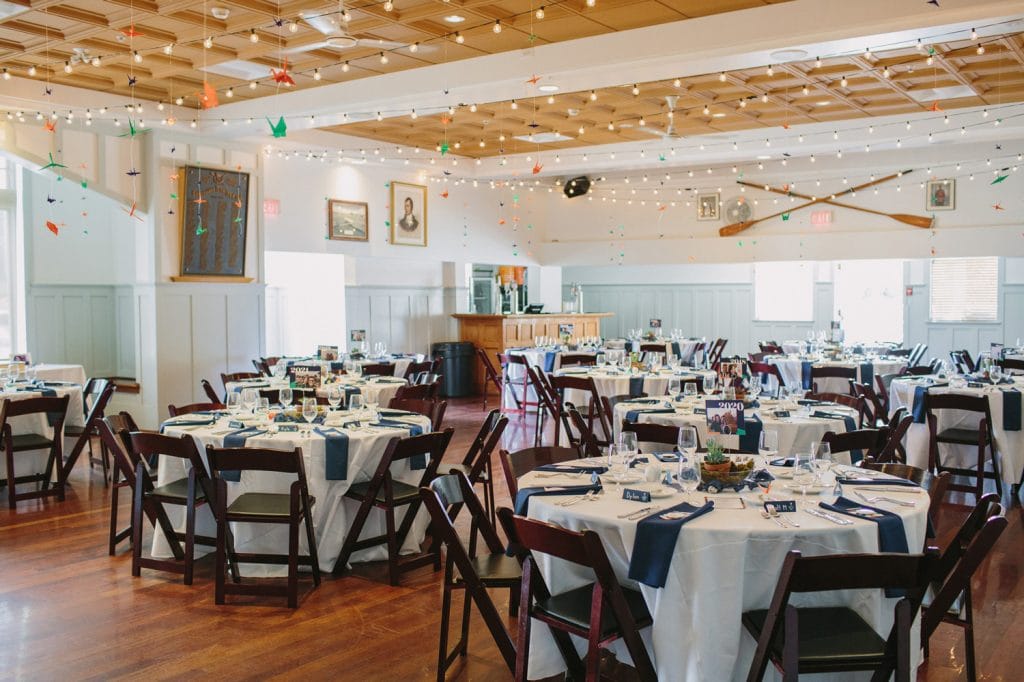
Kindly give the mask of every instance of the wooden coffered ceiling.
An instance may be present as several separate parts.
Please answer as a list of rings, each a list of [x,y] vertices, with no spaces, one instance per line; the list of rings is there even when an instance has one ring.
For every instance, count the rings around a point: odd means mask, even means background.
[[[347,24],[341,20],[343,4],[331,0],[276,3],[262,0],[59,0],[6,2],[8,13],[20,6],[26,9],[0,21],[0,66],[19,77],[35,66],[36,78],[113,93],[166,102],[180,96],[193,97],[203,86],[205,67],[241,59],[264,71],[255,90],[245,87],[249,79],[210,74],[204,78],[224,95],[230,86],[238,99],[274,94],[278,89],[266,70],[280,67],[283,53],[324,41],[327,35],[299,18],[302,12],[330,19],[363,43],[347,49],[323,47],[288,55],[297,88],[310,87],[544,44],[784,2],[790,0],[597,0],[593,8],[581,0],[393,0],[393,10],[386,10],[386,0],[349,1]],[[381,45],[369,41],[388,41],[388,64],[380,62]],[[226,21],[212,17],[214,7],[231,11]],[[457,24],[445,21],[452,14],[465,19]],[[501,20],[502,33],[492,31],[495,20]],[[454,42],[454,31],[460,31],[465,43]],[[212,48],[204,48],[203,39],[213,36]],[[163,53],[166,45],[175,45],[171,55]],[[320,81],[314,80],[314,69],[320,68]],[[413,52],[406,46],[418,43],[420,48]],[[134,61],[133,52],[138,51],[143,61]],[[534,14],[543,5],[543,20]],[[72,65],[72,74],[65,73],[65,63]],[[250,41],[254,28],[259,42]],[[135,78],[134,88],[129,86],[129,75]],[[90,63],[99,56],[99,67]]]
[[[460,106],[455,113],[413,117],[405,114],[332,127],[332,131],[398,145],[431,149],[447,142],[450,153],[471,157],[481,157],[637,141],[652,141],[668,135],[670,120],[675,137],[892,115],[1024,101],[1024,39],[1020,33],[983,40],[933,44],[930,48],[898,50],[784,64],[772,66],[772,75],[764,68],[637,84],[638,94],[634,94],[634,84],[583,92],[550,94],[539,91],[539,84],[524,83],[525,98],[500,102]],[[536,142],[541,133],[557,133],[572,139],[545,143]],[[669,116],[668,97],[676,97],[673,116]]]

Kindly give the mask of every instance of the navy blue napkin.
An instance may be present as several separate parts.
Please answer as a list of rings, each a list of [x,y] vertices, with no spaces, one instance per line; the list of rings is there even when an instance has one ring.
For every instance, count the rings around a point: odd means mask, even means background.
[[[632,459],[629,463],[628,468],[634,468],[640,465],[645,465],[649,463],[649,459],[644,456],[640,456]]]
[[[554,365],[557,355],[557,351],[546,351],[545,354],[544,364],[544,368],[545,372],[550,373],[554,371]]]
[[[180,426],[193,426],[210,425],[216,422],[217,418],[216,416],[206,417],[197,416],[193,419],[181,419],[173,418],[162,423],[160,429],[160,433],[163,433],[167,427]]]
[[[801,374],[802,388],[805,390],[811,390],[813,387],[812,371],[813,363],[809,361],[802,361],[801,366]]]
[[[759,453],[760,435],[764,425],[756,415],[752,415],[744,420],[744,433],[739,436],[739,448],[742,453],[755,454]]]
[[[630,423],[636,423],[640,414],[642,413],[651,414],[656,414],[663,413],[667,414],[676,412],[674,408],[649,408],[645,409],[641,409],[631,410],[627,411],[626,417],[626,421]]]
[[[643,393],[644,383],[644,378],[641,374],[640,376],[631,376],[629,379],[629,395],[632,397],[638,397]]]
[[[920,487],[915,482],[900,478],[863,477],[847,476],[837,476],[837,481],[842,485],[888,485],[906,487]]]
[[[228,448],[239,448],[244,447],[248,438],[266,433],[265,431],[254,427],[249,427],[244,429],[238,430],[226,435],[223,442],[223,447]],[[234,470],[221,471],[221,478],[227,481],[240,482],[240,471]]]
[[[582,495],[592,491],[597,491],[601,489],[601,483],[593,484],[571,486],[553,486],[549,488],[539,487],[520,488],[517,493],[514,508],[515,514],[522,516],[527,515],[529,500],[533,495],[542,496],[565,496]]]
[[[345,361],[331,361],[330,366],[331,373],[345,370]]]
[[[912,417],[914,423],[925,423],[926,419],[926,414],[925,405],[928,386],[919,385],[914,388],[914,394],[912,406]]]
[[[344,431],[334,428],[323,429],[317,428],[315,432],[325,438],[325,476],[327,480],[347,480],[349,447],[349,437]]]
[[[873,363],[870,362],[860,363],[860,382],[874,386],[874,372]]]
[[[382,416],[388,417],[411,416],[419,414],[414,412],[409,411],[386,408],[382,408],[378,410],[378,414]]]
[[[608,471],[607,467],[600,465],[577,465],[564,463],[562,464],[549,464],[538,467],[536,471],[567,473],[593,473],[602,474]]]
[[[711,511],[714,507],[713,501],[708,501],[704,506],[697,507],[684,502],[646,517],[638,523],[628,574],[628,578],[659,589],[664,586],[681,528],[684,524]],[[687,513],[688,516],[678,519],[663,519],[663,515],[672,511]]]
[[[884,510],[857,503],[844,497],[840,497],[832,504],[820,501],[819,506],[825,509],[850,516],[875,522],[877,529],[879,552],[886,553],[909,553],[909,549],[905,529],[902,518],[897,514]],[[852,513],[852,509],[868,509],[881,515],[871,518]],[[892,598],[903,597],[905,590],[888,588],[885,592],[887,597]]]
[[[377,426],[392,427],[404,429],[408,431],[410,436],[415,436],[422,435],[423,429],[418,425],[399,421],[387,420],[380,418],[376,422],[371,425]],[[409,461],[411,470],[421,470],[426,468],[426,455],[421,453],[412,457]]]
[[[681,350],[680,345],[678,341],[671,341],[671,349],[673,356],[681,358]]]
[[[1003,391],[1003,429],[1007,431],[1020,431],[1022,424],[1022,397],[1021,392],[1016,389]]]

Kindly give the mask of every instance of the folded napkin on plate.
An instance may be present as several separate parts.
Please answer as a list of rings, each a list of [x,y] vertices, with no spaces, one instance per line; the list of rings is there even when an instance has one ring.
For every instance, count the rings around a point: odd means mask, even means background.
[[[1012,389],[1002,392],[1003,404],[1003,429],[1006,431],[1021,431],[1022,423],[1022,395],[1020,391],[1016,389]]]
[[[662,463],[674,463],[679,462],[679,454],[676,452],[662,452],[658,453],[652,453],[652,455]]]
[[[633,404],[637,405],[646,404],[657,404],[662,402],[662,398],[651,398],[641,397],[639,398],[633,398],[626,400],[622,401],[622,403],[627,404]]]
[[[634,468],[641,465],[645,465],[649,463],[649,459],[645,456],[639,456],[632,459],[629,463],[628,468]]]
[[[378,409],[378,413],[383,416],[391,417],[412,416],[419,414],[415,412],[387,408]]]
[[[549,464],[538,467],[536,471],[566,473],[595,473],[602,474],[608,472],[608,467],[600,465],[577,465],[566,463]]]
[[[514,508],[515,514],[523,516],[527,515],[529,502],[530,498],[535,495],[540,496],[565,496],[582,495],[592,491],[596,491],[601,490],[601,483],[594,484],[571,486],[560,486],[520,488],[517,493]]]
[[[806,399],[800,399],[796,402],[802,406],[825,406],[834,404],[827,401],[816,400]]]
[[[217,416],[202,416],[198,414],[182,417],[172,418],[165,421],[161,424],[160,431],[162,434],[167,427],[199,426],[215,424]]]
[[[671,407],[666,408],[662,407],[663,408],[652,408],[629,410],[626,415],[626,421],[630,423],[636,423],[640,414],[642,413],[647,414],[659,414],[663,413],[665,414],[674,413],[675,409]]]
[[[903,521],[899,514],[857,503],[844,497],[840,497],[832,504],[820,501],[819,506],[828,510],[857,518],[875,522],[877,527],[879,553],[910,553]],[[897,589],[886,589],[886,597],[895,598],[903,596],[904,591]]]
[[[248,438],[261,435],[266,431],[255,427],[248,427],[243,429],[238,430],[226,435],[223,442],[223,447],[228,448],[240,448],[244,447]],[[234,470],[221,471],[221,476],[225,481],[240,482],[240,471]]]
[[[343,431],[336,428],[319,428],[314,431],[325,439],[325,476],[327,480],[347,480],[348,471],[349,439],[348,435]]]
[[[713,510],[714,502],[709,500],[705,505],[697,507],[684,502],[646,517],[637,524],[635,539],[628,574],[629,578],[650,586],[659,588],[664,586],[682,525]],[[677,512],[687,515],[680,518],[663,518],[665,513]]]
[[[842,485],[887,485],[907,487],[919,487],[918,484],[908,480],[900,478],[857,476],[837,476],[835,480]]]

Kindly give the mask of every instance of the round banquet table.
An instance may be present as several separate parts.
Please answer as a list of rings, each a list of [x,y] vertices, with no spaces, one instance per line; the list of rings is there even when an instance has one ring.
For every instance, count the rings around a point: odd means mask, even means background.
[[[789,456],[797,452],[806,452],[817,445],[826,432],[846,433],[847,429],[846,419],[809,416],[816,411],[857,418],[856,411],[841,405],[833,404],[810,407],[808,416],[799,415],[796,406],[788,405],[791,417],[774,417],[771,413],[776,407],[783,408],[772,401],[764,400],[761,408],[753,411],[762,421],[763,429],[774,430],[778,433],[779,456]],[[706,444],[708,437],[706,414],[694,413],[694,407],[706,408],[704,397],[695,400],[667,401],[654,405],[638,403],[620,402],[614,406],[614,427],[616,439],[621,430],[621,426],[630,411],[637,411],[636,420],[641,423],[650,423],[674,426],[695,426],[702,445]],[[667,404],[675,410],[671,413],[657,412],[644,412],[643,409],[664,409]],[[849,453],[840,453],[835,456],[841,463],[850,464]],[[750,414],[745,412],[745,417],[749,418]]]
[[[716,376],[713,370],[695,370],[687,369],[677,373],[665,368],[657,372],[648,372],[630,373],[624,370],[600,368],[569,367],[554,373],[558,376],[572,376],[589,377],[593,379],[599,395],[610,398],[622,395],[631,395],[631,381],[642,382],[642,392],[650,396],[661,396],[667,393],[670,379],[675,378],[685,379],[692,378],[702,378],[706,376]],[[565,393],[564,400],[579,406],[589,405],[589,395],[581,391],[569,389]]]
[[[987,397],[991,416],[995,450],[1000,463],[1002,481],[1009,486],[1017,485],[1024,474],[1024,430],[1007,428],[1004,410],[1005,390],[1015,389],[1024,393],[1024,376],[1013,377],[1014,385],[986,386],[979,388],[968,387],[953,389],[933,376],[917,376],[893,379],[890,388],[890,408],[893,413],[902,406],[913,415],[915,404],[915,394],[918,388],[937,394],[951,393]],[[929,465],[929,435],[927,422],[914,422],[907,433],[905,445],[908,464],[927,469]],[[940,460],[946,465],[974,469],[977,465],[977,447],[945,444],[940,444]],[[979,415],[948,410],[938,411],[938,427],[940,431],[949,428],[977,428]]]
[[[592,356],[596,359],[598,352],[590,348],[584,348],[577,351],[569,351],[563,350],[559,347],[526,347],[524,348],[509,348],[504,351],[509,355],[516,355],[524,357],[530,366],[536,368],[536,371],[552,372],[561,368],[561,362],[563,355],[587,355]],[[521,365],[509,363],[505,370],[511,383],[504,389],[503,403],[506,408],[516,407],[512,392],[521,399],[522,387],[525,371]],[[527,401],[536,402],[536,396],[533,386],[528,386]]]
[[[87,379],[83,365],[71,364],[51,364],[41,363],[34,366],[37,379],[45,381],[61,381],[80,385],[84,386]]]
[[[404,437],[409,434],[402,429],[383,427],[343,428],[348,438],[347,477],[343,480],[328,480],[326,465],[326,438],[314,432],[282,432],[252,436],[245,441],[245,446],[289,450],[301,447],[309,492],[317,500],[311,511],[321,571],[332,571],[359,503],[343,497],[351,485],[371,478],[390,440],[395,437]],[[265,524],[234,524],[232,528],[236,551],[246,553],[287,553],[288,531],[286,527],[270,527]],[[207,446],[223,447],[225,436],[237,430],[228,426],[228,417],[220,417],[214,424],[199,426],[175,426],[174,422],[195,419],[194,414],[163,422],[164,433],[175,436],[188,435],[194,439],[205,463]],[[229,503],[244,492],[288,493],[295,476],[266,472],[244,471],[238,483],[227,482]],[[187,464],[180,459],[160,456],[157,486],[187,476]],[[401,549],[402,553],[418,552],[430,521],[426,511],[421,509]],[[410,460],[405,460],[392,465],[394,479],[413,485],[419,484],[423,471],[410,468]],[[202,505],[196,514],[196,534],[216,536],[216,526],[209,505]],[[361,534],[364,538],[383,534],[385,530],[385,514],[373,508]],[[386,559],[386,546],[382,545],[353,553],[351,561],[368,561]],[[399,421],[418,426],[426,433],[430,431],[430,420],[421,415],[405,413],[399,416],[387,416],[388,421]],[[243,572],[248,575],[285,575],[286,567],[244,564]],[[154,533],[152,555],[166,557],[172,555],[163,533]],[[176,528],[184,528],[184,507],[171,505],[164,507]],[[328,420],[328,427],[359,418],[358,413],[338,412]],[[305,534],[300,535],[300,552],[306,553]],[[197,546],[197,554],[213,550],[204,546]],[[399,511],[396,523],[401,524],[403,511]]]
[[[347,375],[338,375],[333,378],[332,383],[324,385],[317,389],[317,396],[326,398],[328,388],[333,385],[350,389],[357,389],[367,400],[386,407],[395,396],[399,388],[409,383],[404,379],[399,377],[377,377],[373,376],[364,378]],[[253,379],[227,383],[226,388],[228,392],[239,392],[245,388],[266,389],[277,390],[291,386],[289,381],[283,378],[275,377],[265,377],[258,379]]]
[[[850,359],[837,361],[827,360],[819,360],[812,358],[775,355],[767,355],[765,361],[778,366],[787,387],[793,388],[802,386],[802,368],[804,362],[811,362],[813,367],[840,367],[857,369],[857,382],[863,382],[867,380],[874,384],[870,377],[863,376],[862,364],[873,364],[873,376],[899,373],[908,365],[905,358]],[[847,380],[838,378],[822,378],[817,380],[819,392],[827,392],[848,394],[850,390]]]
[[[68,395],[69,399],[64,426],[84,426],[83,396],[82,385],[62,382],[43,382],[44,387],[55,392],[58,397]],[[11,418],[10,423],[13,434],[36,433],[52,439],[53,431],[44,415],[25,415]],[[45,471],[48,455],[48,450],[19,453],[16,459],[16,470],[19,475]],[[28,383],[19,382],[11,386],[0,386],[0,401],[5,400],[17,401],[33,398],[43,397],[43,393]],[[34,483],[22,485],[19,491],[34,487]],[[70,452],[69,447],[64,447],[64,454]],[[54,466],[54,475],[60,463]]]
[[[423,355],[412,356],[408,355],[391,355],[381,358],[363,358],[353,361],[362,366],[380,364],[395,364],[394,376],[400,378],[404,377],[406,371],[412,362],[422,361]],[[342,366],[347,358],[342,357],[335,361],[321,360],[317,358],[290,358],[283,358],[278,364],[284,363],[283,367],[294,365],[320,366],[323,371],[330,372],[333,365]]]
[[[756,644],[740,623],[742,612],[769,606],[786,553],[796,549],[807,555],[878,552],[877,527],[873,522],[849,517],[854,523],[842,526],[800,511],[785,516],[798,521],[800,528],[782,528],[759,514],[761,507],[755,493],[714,495],[718,508],[681,526],[664,587],[656,588],[630,581],[627,577],[638,521],[618,519],[619,515],[644,507],[644,503],[625,501],[610,482],[595,500],[559,507],[565,496],[531,496],[527,516],[577,531],[589,529],[599,534],[620,583],[641,590],[653,620],[653,626],[640,631],[661,681],[706,680],[745,680]],[[880,632],[887,633],[892,624],[894,602],[876,590],[868,591],[795,595],[791,602],[798,606],[848,604]],[[530,680],[555,675],[566,669],[546,625],[535,620],[532,628],[529,670]],[[924,546],[927,522],[928,497],[923,489],[901,490],[900,498],[918,502],[913,509],[880,503],[885,510],[897,512],[903,519],[908,545],[913,551]],[[591,582],[594,576],[578,566],[540,554],[537,563],[553,595]],[[704,503],[704,493],[680,494],[653,501],[658,510],[686,501]],[[559,485],[557,478],[537,479],[533,471],[521,477],[519,487]],[[799,500],[800,507],[833,501],[833,494],[821,494]],[[612,648],[619,661],[630,662],[628,652],[619,640]],[[745,498],[745,509],[728,509],[741,497]],[[913,667],[920,663],[920,651],[913,646]],[[581,654],[587,644],[581,639],[574,639]],[[767,677],[779,676],[770,665]],[[839,679],[863,679],[846,674]]]
[[[694,355],[697,348],[705,341],[701,339],[679,339],[675,340],[665,337],[660,337],[655,340],[633,340],[629,342],[631,351],[639,352],[642,345],[657,344],[664,344],[665,348],[664,352],[666,358],[672,355],[678,356],[684,365],[692,365],[694,360]],[[674,348],[678,346],[678,353]]]

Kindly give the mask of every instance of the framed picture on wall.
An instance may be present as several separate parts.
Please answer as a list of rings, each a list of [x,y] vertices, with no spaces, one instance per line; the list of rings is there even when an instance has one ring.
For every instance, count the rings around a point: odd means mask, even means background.
[[[926,184],[926,211],[947,210],[955,210],[955,179],[939,179],[937,180],[929,180]]]
[[[719,220],[720,216],[719,211],[720,197],[717,192],[710,192],[708,193],[699,193],[697,199],[697,220],[702,221],[712,221]]]
[[[327,208],[328,230],[328,238],[334,240],[347,240],[368,241],[368,203],[329,199]]]
[[[391,243],[396,245],[427,246],[427,188],[424,186],[392,181],[391,186]]]

